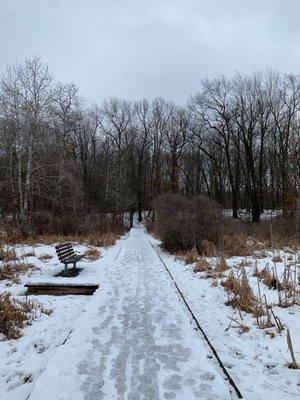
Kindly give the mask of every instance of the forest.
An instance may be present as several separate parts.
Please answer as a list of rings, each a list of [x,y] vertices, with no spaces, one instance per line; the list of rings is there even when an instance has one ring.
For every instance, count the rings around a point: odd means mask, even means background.
[[[42,233],[44,229],[56,231],[55,220],[64,233],[72,233],[72,222],[76,221],[77,229],[82,218],[96,221],[109,213],[116,221],[124,214],[137,212],[141,221],[143,211],[151,211],[152,202],[158,195],[170,192],[193,196],[199,194],[207,195],[227,209],[232,209],[232,218],[238,218],[238,209],[251,210],[252,222],[258,222],[264,209],[282,209],[284,216],[295,215],[300,182],[300,76],[285,75],[272,71],[258,72],[248,76],[237,73],[230,78],[221,77],[217,79],[200,81],[186,105],[178,105],[163,99],[133,101],[112,97],[104,100],[102,104],[90,104],[82,97],[74,84],[56,82],[48,66],[38,57],[33,57],[21,63],[9,66],[1,78],[0,94],[0,208],[2,219],[15,222],[24,237],[33,230]]]

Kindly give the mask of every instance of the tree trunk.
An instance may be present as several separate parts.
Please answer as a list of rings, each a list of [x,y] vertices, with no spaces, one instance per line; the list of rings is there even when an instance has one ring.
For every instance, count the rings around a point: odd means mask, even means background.
[[[261,215],[260,209],[261,209],[260,205],[259,196],[256,194],[258,193],[253,193],[251,198],[252,208],[252,221],[255,222],[259,222],[260,220],[260,213]]]
[[[232,218],[237,219],[238,219],[238,194],[236,190],[233,190],[232,193]]]

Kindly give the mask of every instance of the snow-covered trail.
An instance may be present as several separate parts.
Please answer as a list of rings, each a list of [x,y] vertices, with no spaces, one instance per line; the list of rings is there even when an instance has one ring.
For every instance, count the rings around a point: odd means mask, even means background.
[[[153,248],[143,228],[133,228],[115,262],[104,269],[99,290],[95,293],[85,312],[76,322],[73,333],[65,344],[58,349],[37,381],[29,400],[106,400],[176,399],[180,400],[201,399],[231,399],[231,394],[222,374],[214,362],[204,341],[191,323],[190,316],[178,295],[162,263]]]

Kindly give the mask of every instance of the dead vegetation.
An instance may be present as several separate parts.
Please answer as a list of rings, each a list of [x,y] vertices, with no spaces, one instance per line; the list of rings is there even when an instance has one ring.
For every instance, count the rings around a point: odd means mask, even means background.
[[[294,266],[285,264],[284,271],[280,277],[277,271],[276,263],[270,268],[268,262],[263,269],[259,270],[256,265],[253,274],[258,280],[258,286],[260,281],[269,288],[274,290],[277,292],[278,300],[278,306],[286,308],[296,304],[300,305],[300,292],[298,287],[299,283],[298,282],[299,276],[297,273],[297,268],[296,263]]]
[[[279,262],[283,262],[282,258],[278,255],[277,255],[273,257],[272,260],[274,263]]]
[[[85,252],[84,257],[90,261],[95,261],[99,259],[100,257],[100,251],[98,249],[94,248],[90,248]]]
[[[53,257],[52,255],[45,253],[41,254],[39,257],[38,255],[38,259],[42,261],[46,261],[52,259]]]
[[[14,249],[12,248],[8,248],[7,246],[6,250],[4,245],[0,245],[0,261],[4,261],[5,262],[9,261],[13,261],[17,260],[17,257]]]
[[[220,245],[221,251],[227,255],[229,257],[238,255],[241,256],[246,256],[250,255],[253,251],[253,246],[251,246],[248,239],[242,234],[235,234],[231,235],[224,235],[220,237]]]
[[[258,299],[255,296],[249,284],[248,279],[245,268],[243,268],[235,274],[232,270],[229,275],[226,279],[221,282],[221,284],[228,293],[228,300],[225,304],[232,306],[232,307],[245,312],[250,313],[256,316],[262,315],[262,311],[259,305]]]
[[[299,369],[299,366],[296,360],[296,359],[293,347],[291,336],[288,328],[287,331],[287,340],[288,348],[290,352],[292,361],[289,363],[288,364],[288,368],[293,369]]]
[[[39,270],[40,269],[36,266],[32,264],[23,262],[15,262],[13,263],[7,263],[1,266],[0,269],[0,281],[6,280],[12,282],[16,284],[20,284],[20,275],[25,273],[29,274],[34,272],[35,271]]]
[[[229,267],[224,257],[220,257],[217,261],[216,265],[215,266],[215,271],[217,272],[221,272],[225,271],[229,269]]]
[[[34,251],[32,251],[24,253],[21,257],[23,258],[34,257],[36,256]]]
[[[84,239],[84,243],[90,246],[104,247],[106,248],[115,244],[117,240],[121,237],[122,234],[124,234],[124,231],[120,232],[108,232],[100,234],[87,235]]]
[[[211,257],[215,256],[217,251],[214,243],[213,243],[206,239],[204,239],[201,243],[201,250],[202,254],[206,256]]]
[[[231,328],[235,328],[238,329],[238,333],[240,334],[249,332],[250,330],[249,326],[244,323],[242,312],[239,310],[236,317],[236,313],[231,317],[228,316],[229,322],[229,324],[225,331],[229,331]]]
[[[204,272],[211,271],[212,269],[212,267],[210,263],[204,258],[200,258],[196,263],[196,264],[193,270],[195,273],[200,272]]]
[[[29,324],[35,319],[42,313],[47,315],[51,314],[52,310],[44,308],[38,301],[25,299],[26,300],[17,300],[12,297],[10,293],[4,292],[0,294],[0,333],[4,335],[7,340],[14,339],[18,339],[21,335],[21,329],[27,324]]]
[[[104,247],[108,247],[114,245],[119,238],[126,232],[123,228],[123,230],[119,229],[120,230],[106,232],[102,233],[100,232],[96,232],[91,234],[83,235],[66,235],[68,236],[58,235],[32,236],[25,239],[21,237],[9,236],[3,236],[0,240],[4,243],[0,247],[0,261],[3,260],[9,261],[16,258],[15,254],[13,250],[5,251],[4,248],[4,244],[11,245],[21,244],[25,245],[36,246],[37,244],[52,245],[59,243],[67,242],[85,244],[91,246]],[[28,252],[22,256],[25,257],[35,256],[34,250],[32,252]]]

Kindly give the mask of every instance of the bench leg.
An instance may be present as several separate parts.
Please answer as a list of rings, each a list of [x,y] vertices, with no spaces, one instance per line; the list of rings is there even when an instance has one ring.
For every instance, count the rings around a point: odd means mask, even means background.
[[[64,271],[64,275],[66,275],[67,277],[68,273],[68,264],[65,263],[64,266],[65,264]]]
[[[73,263],[73,269],[76,269],[76,263]]]

